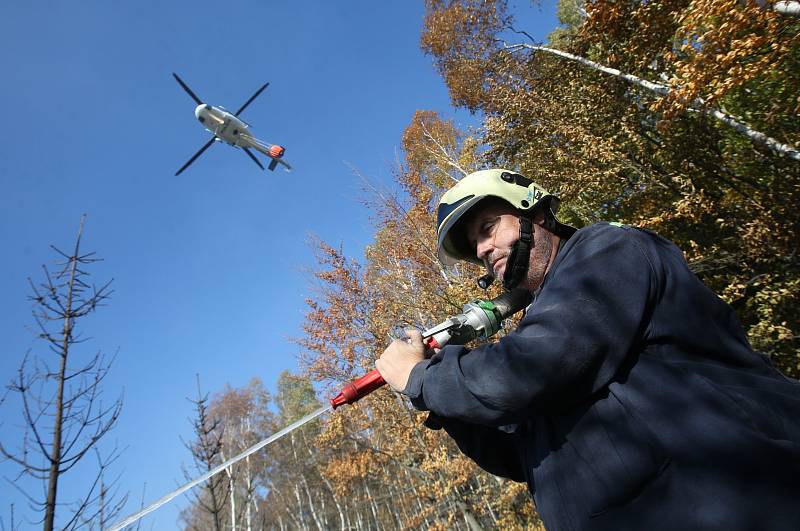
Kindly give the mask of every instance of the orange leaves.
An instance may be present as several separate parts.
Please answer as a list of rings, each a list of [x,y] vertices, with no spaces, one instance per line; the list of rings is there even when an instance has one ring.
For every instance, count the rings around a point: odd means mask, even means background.
[[[479,3],[469,1],[429,2],[425,30],[436,29],[450,17],[449,39],[462,39],[443,47],[425,49],[435,57],[456,103],[484,112],[484,154],[489,164],[516,168],[562,196],[562,216],[578,226],[603,219],[643,224],[676,241],[706,281],[717,291],[778,270],[783,279],[798,279],[797,253],[800,189],[797,163],[690,109],[699,105],[715,105],[781,143],[800,144],[800,23],[749,0],[591,0],[586,3],[587,18],[572,21],[578,30],[560,33],[557,47],[650,81],[670,85],[670,94],[663,98],[560,58],[522,49],[498,55],[497,26],[490,24],[468,26],[459,18]],[[797,358],[797,339],[800,328],[791,318],[800,306],[782,302],[772,314],[765,308],[774,298],[757,296],[769,290],[764,285],[750,284],[738,309],[753,342],[770,346],[764,349]],[[498,20],[511,19],[504,4],[497,9]],[[778,333],[787,321],[793,334]],[[793,361],[782,368],[797,370]]]
[[[445,77],[454,103],[475,110],[485,99],[485,81],[492,70],[492,56],[499,46],[495,36],[511,24],[511,18],[507,14],[507,6],[505,0],[467,0],[457,1],[427,0],[426,5],[426,12],[421,39],[421,46],[424,51],[434,56],[438,69]]]
[[[366,478],[373,476],[379,473],[381,469],[380,459],[371,452],[362,451],[357,453],[350,454],[342,458],[334,458],[327,463],[323,469],[323,473],[326,477],[334,486],[336,493],[340,496],[346,496],[352,487],[353,483],[359,482]]]
[[[661,60],[670,49],[671,43],[670,39],[677,26],[677,16],[688,4],[690,0],[663,0],[652,2],[646,2],[611,0],[597,0],[587,3],[586,9],[589,16],[580,32],[580,40],[596,45],[598,52],[597,59],[606,64],[629,71],[643,69],[652,62]]]
[[[426,11],[420,43],[422,50],[437,57],[450,57],[467,52],[483,52],[493,35],[509,24],[510,20],[506,13],[507,7],[505,0],[468,0],[462,1],[426,0],[425,5]]]
[[[678,50],[671,52],[668,57],[674,64],[672,83],[675,89],[668,99],[659,107],[666,110],[668,118],[680,113],[698,97],[703,97],[710,105],[730,92],[764,75],[773,75],[782,69],[791,67],[789,62],[791,50],[800,45],[800,37],[797,31],[792,29],[793,22],[771,10],[763,8],[753,1],[741,2],[714,0],[694,0],[677,19],[680,25],[675,34],[676,41],[682,43]]]
[[[375,358],[397,332],[408,326],[427,327],[460,310],[464,302],[480,294],[472,279],[480,273],[472,266],[452,271],[443,270],[436,257],[434,207],[439,194],[477,160],[475,141],[465,143],[461,133],[433,112],[418,111],[404,133],[405,166],[397,169],[397,179],[404,195],[376,192],[377,230],[374,243],[367,249],[364,266],[346,257],[342,251],[322,242],[315,241],[320,267],[314,276],[320,283],[318,296],[308,301],[309,309],[304,327],[305,336],[297,341],[304,347],[303,362],[310,376],[336,387],[372,368]],[[517,515],[519,509],[499,507],[496,500],[503,488],[492,482],[458,451],[444,432],[425,429],[421,424],[426,414],[414,411],[402,397],[384,387],[354,405],[339,409],[329,420],[313,444],[328,457],[320,466],[321,473],[338,497],[352,497],[358,492],[358,506],[380,500],[379,504],[390,504],[402,525],[450,529],[462,510],[476,499],[475,517],[491,521],[485,510]],[[478,495],[478,483],[494,488]],[[375,497],[374,490],[392,494]]]
[[[451,122],[440,119],[436,112],[417,110],[402,136],[402,146],[405,154],[406,170],[399,177],[401,183],[411,196],[415,198],[414,206],[429,211],[430,200],[452,184],[453,180],[449,175],[454,168],[448,168],[447,159],[453,159],[456,154],[461,137]],[[445,172],[438,172],[436,167],[443,167]]]
[[[475,111],[486,98],[484,85],[489,74],[488,64],[484,60],[461,58],[451,62],[443,73],[447,85],[454,104],[458,106],[463,106]]]

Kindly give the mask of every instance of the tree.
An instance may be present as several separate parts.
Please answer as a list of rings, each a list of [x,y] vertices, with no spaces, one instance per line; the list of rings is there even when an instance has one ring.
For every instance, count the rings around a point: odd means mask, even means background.
[[[222,432],[220,455],[222,462],[240,453],[265,438],[276,429],[274,416],[269,409],[271,398],[259,378],[253,378],[245,387],[236,389],[228,386],[221,392],[213,396],[208,414],[219,422],[218,429]],[[228,481],[228,496],[227,519],[232,530],[239,529],[250,531],[258,525],[256,514],[258,510],[258,491],[263,488],[269,468],[266,453],[268,449],[254,454],[226,469]]]
[[[116,447],[106,454],[101,451],[99,442],[114,426],[121,412],[123,400],[121,396],[107,405],[102,404],[103,382],[113,364],[100,353],[81,361],[78,345],[88,340],[78,332],[77,326],[83,319],[105,303],[111,294],[109,281],[99,287],[89,283],[89,274],[85,269],[100,260],[93,252],[81,254],[81,241],[85,219],[83,215],[72,252],[68,254],[51,245],[60,258],[55,274],[43,265],[44,280],[37,284],[30,280],[38,338],[44,341],[55,358],[55,365],[44,355],[27,353],[8,389],[20,399],[25,430],[23,441],[16,451],[0,443],[0,453],[21,467],[18,477],[28,476],[42,481],[45,485],[43,500],[23,491],[35,511],[43,513],[41,521],[45,530],[74,528],[85,525],[102,527],[116,515],[125,503],[127,496],[117,497],[114,488],[115,480],[107,484],[106,475],[109,467],[119,455]],[[93,482],[87,486],[83,496],[69,503],[71,515],[56,523],[57,509],[64,504],[58,490],[61,478],[85,459],[90,452],[95,454],[97,470]]]
[[[431,112],[418,111],[403,136],[404,164],[395,170],[399,193],[374,190],[377,232],[362,264],[326,242],[315,242],[319,257],[319,294],[309,302],[302,359],[308,375],[334,388],[372,368],[379,350],[405,326],[426,327],[459,310],[464,301],[479,295],[471,280],[481,273],[469,263],[447,271],[435,259],[434,210],[438,196],[465,173],[490,165],[517,169],[564,198],[562,216],[577,226],[601,220],[621,220],[656,230],[677,242],[701,278],[736,307],[756,347],[769,354],[784,371],[800,373],[796,323],[791,316],[798,310],[797,213],[798,168],[791,156],[748,138],[706,112],[708,102],[783,143],[798,145],[798,121],[791,119],[796,74],[785,65],[774,80],[763,71],[715,98],[705,91],[685,95],[699,112],[669,102],[678,60],[668,54],[681,30],[680,16],[705,17],[711,28],[720,14],[702,15],[702,5],[685,2],[596,2],[564,6],[565,31],[556,33],[557,47],[535,44],[517,27],[505,1],[465,0],[429,0],[421,44],[433,57],[456,104],[484,115],[483,131],[463,133]],[[318,440],[319,451],[331,456],[322,472],[342,501],[347,494],[356,503],[343,502],[345,523],[357,526],[455,528],[540,526],[523,486],[482,473],[439,432],[422,429],[423,416],[398,395],[382,389],[330,418]],[[797,51],[790,35],[779,32],[769,38],[780,47],[770,62],[792,61]],[[597,24],[611,18],[601,34]]]
[[[793,376],[800,374],[796,312],[800,306],[800,268],[797,240],[800,165],[794,160],[706,115],[713,105],[779,143],[797,146],[800,136],[796,95],[800,89],[800,27],[796,18],[781,15],[747,1],[729,4],[682,0],[654,2],[599,0],[586,4],[585,16],[574,8],[556,42],[558,50],[531,43],[504,1],[428,0],[421,46],[432,55],[448,86],[454,103],[485,115],[485,159],[489,164],[515,168],[563,197],[563,215],[577,226],[601,220],[621,220],[658,231],[678,243],[702,280],[735,307],[754,347],[770,355],[780,368]],[[640,86],[627,82],[635,78],[645,83]]]
[[[219,420],[209,416],[208,395],[201,392],[198,375],[197,381],[198,394],[196,399],[189,399],[195,408],[196,415],[192,422],[195,439],[189,443],[184,442],[185,447],[190,451],[193,461],[193,468],[199,473],[206,473],[222,462],[222,452],[224,431]],[[192,492],[194,502],[180,514],[188,529],[204,530],[212,528],[216,531],[222,531],[227,498],[229,494],[228,482],[224,474],[217,474],[207,480],[198,493]],[[184,475],[188,481],[193,479],[194,475],[184,470]]]
[[[482,294],[473,281],[482,272],[470,263],[447,271],[438,263],[435,246],[435,198],[461,176],[480,167],[482,162],[474,136],[461,132],[432,112],[418,111],[403,134],[404,164],[395,170],[400,191],[396,193],[370,188],[377,229],[374,242],[366,251],[364,265],[346,257],[342,251],[323,242],[315,242],[320,262],[318,296],[310,301],[301,344],[304,348],[302,360],[309,376],[335,388],[373,368],[375,357],[394,336],[409,326],[427,327],[461,310],[463,303]],[[541,526],[534,515],[524,486],[495,478],[479,470],[441,431],[428,430],[421,425],[426,415],[415,411],[401,396],[384,388],[332,416],[317,439],[317,455],[323,456],[322,476],[329,482],[343,509],[344,526],[389,528],[474,529],[486,527],[520,528]]]
[[[317,444],[316,440],[321,428],[321,423],[317,418],[278,441],[267,452],[269,473],[265,478],[265,490],[269,493],[262,503],[265,524],[270,527],[283,527],[289,521],[292,527],[307,529],[313,528],[324,529],[343,525],[343,508],[340,500],[336,497],[330,484],[320,473],[320,466],[326,462],[329,456],[325,448]],[[320,407],[315,391],[308,378],[285,371],[279,377],[275,394],[276,420],[278,426],[285,426],[305,416]]]

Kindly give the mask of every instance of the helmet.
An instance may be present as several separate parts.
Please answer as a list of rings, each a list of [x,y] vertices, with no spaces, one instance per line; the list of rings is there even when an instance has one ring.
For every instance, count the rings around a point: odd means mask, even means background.
[[[458,230],[457,225],[464,215],[484,199],[494,197],[502,199],[521,211],[530,213],[527,217],[531,217],[532,213],[543,206],[549,206],[553,221],[559,205],[559,200],[533,181],[513,171],[502,169],[488,169],[474,172],[464,177],[454,186],[445,193],[440,200],[437,213],[438,258],[445,265],[454,265],[459,259],[482,265],[468,244],[462,230]],[[571,235],[575,229],[556,221],[551,226],[558,229],[564,228]]]

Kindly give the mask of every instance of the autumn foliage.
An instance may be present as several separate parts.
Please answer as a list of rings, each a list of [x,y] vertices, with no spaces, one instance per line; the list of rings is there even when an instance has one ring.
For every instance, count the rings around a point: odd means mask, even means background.
[[[770,355],[781,369],[794,376],[800,375],[798,304],[799,285],[797,239],[800,174],[798,161],[774,151],[698,111],[715,105],[754,129],[796,149],[800,141],[798,110],[800,87],[800,20],[750,2],[701,0],[625,1],[562,2],[561,13],[570,26],[558,34],[557,46],[573,54],[669,88],[667,95],[654,94],[621,79],[544,51],[510,46],[529,39],[517,28],[505,2],[470,0],[449,2],[429,1],[422,42],[447,80],[454,102],[483,113],[486,125],[480,139],[489,149],[484,163],[515,168],[561,194],[570,220],[579,226],[599,220],[618,220],[653,229],[678,243],[701,279],[735,307],[754,347]],[[477,64],[485,75],[481,84],[449,81],[462,63]],[[469,19],[471,24],[446,22],[445,13],[457,13],[456,20]]]
[[[800,64],[800,19],[784,16],[753,2],[702,0],[560,2],[559,12],[565,25],[552,34],[550,46],[668,88],[663,95],[541,49],[513,46],[530,40],[504,0],[427,0],[420,47],[434,59],[455,104],[480,114],[484,125],[477,131],[463,131],[430,111],[417,111],[402,135],[403,160],[395,170],[397,189],[368,191],[376,228],[374,240],[360,261],[324,241],[312,242],[318,253],[316,294],[307,301],[309,308],[299,342],[304,375],[290,380],[295,400],[271,421],[276,429],[317,406],[314,389],[326,400],[345,383],[371,369],[383,347],[409,325],[424,329],[459,311],[469,299],[488,296],[474,285],[480,270],[468,264],[445,270],[436,260],[434,210],[441,193],[468,172],[494,165],[516,169],[562,197],[562,217],[579,227],[599,220],[620,221],[652,229],[675,241],[701,279],[735,308],[753,345],[792,377],[800,375],[799,326],[800,262],[797,245],[800,222],[800,163],[711,118],[704,110],[712,106],[788,146],[800,145]],[[402,396],[383,388],[354,406],[345,406],[272,449],[258,495],[265,527],[479,529],[535,529],[542,528],[525,486],[485,474],[460,453],[444,433],[423,427],[426,415],[415,411]]]

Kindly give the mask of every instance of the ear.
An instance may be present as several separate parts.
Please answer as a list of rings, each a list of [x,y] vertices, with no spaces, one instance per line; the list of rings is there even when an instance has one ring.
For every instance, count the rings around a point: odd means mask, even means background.
[[[543,226],[545,221],[545,215],[543,209],[538,209],[533,218],[533,223],[537,225]]]

